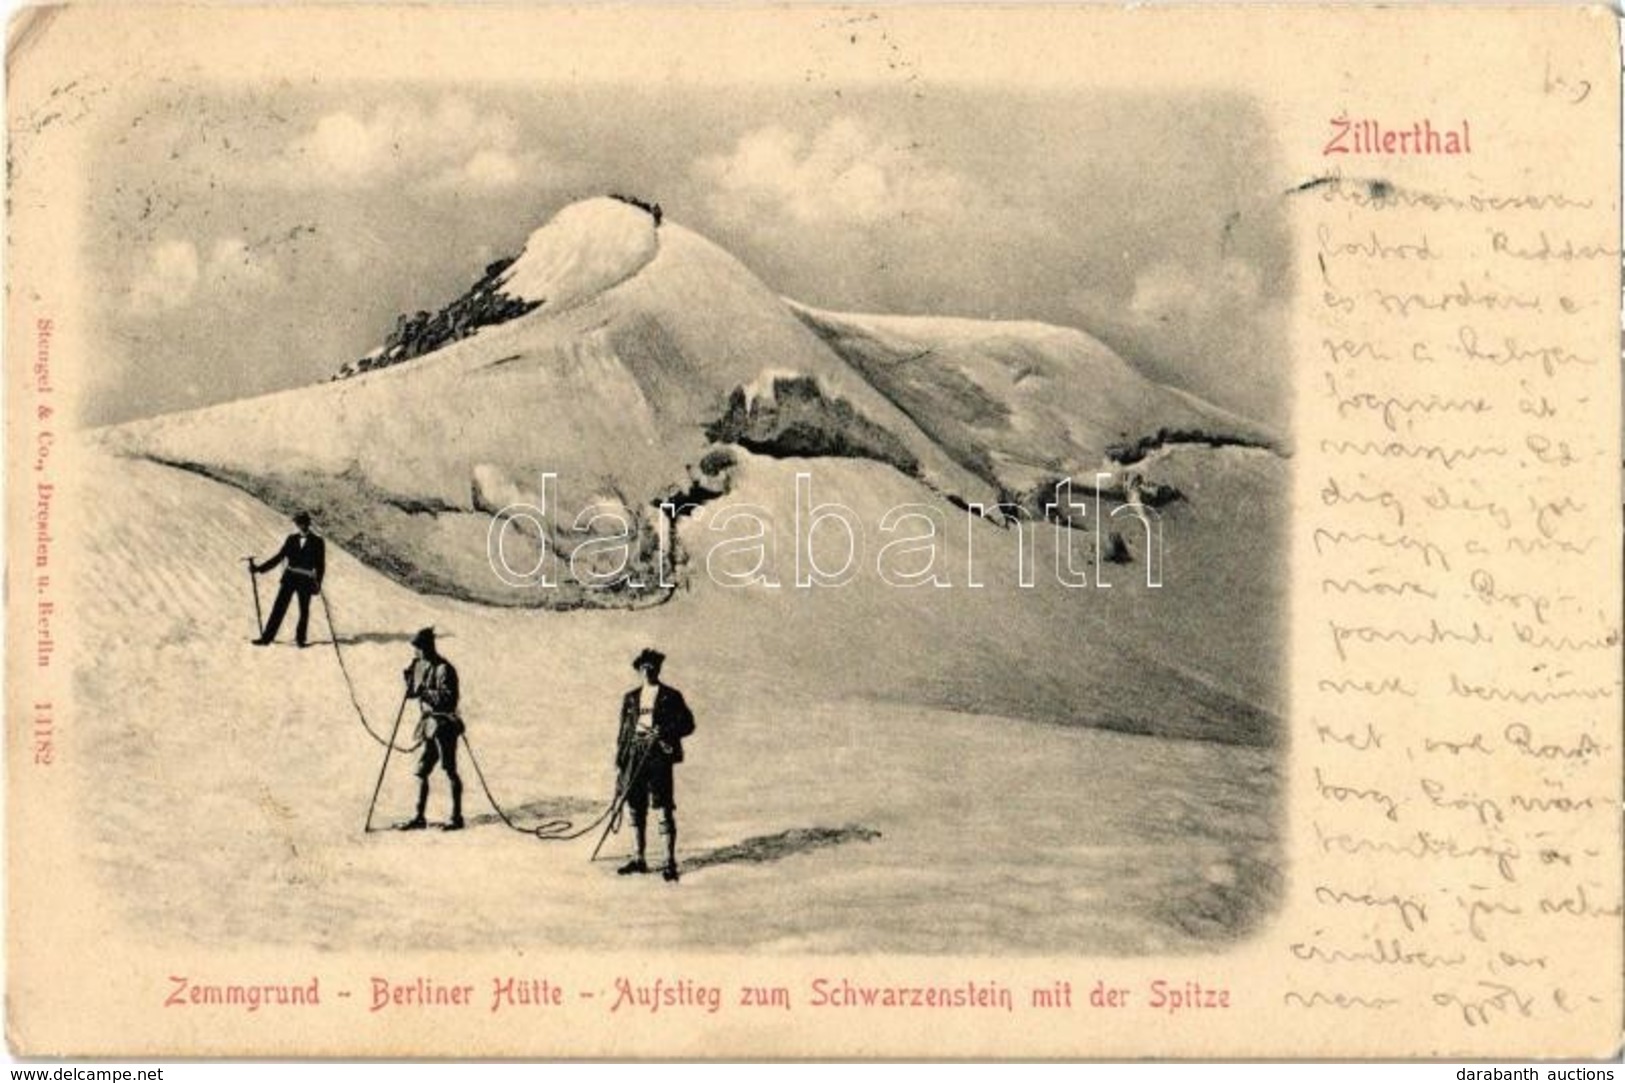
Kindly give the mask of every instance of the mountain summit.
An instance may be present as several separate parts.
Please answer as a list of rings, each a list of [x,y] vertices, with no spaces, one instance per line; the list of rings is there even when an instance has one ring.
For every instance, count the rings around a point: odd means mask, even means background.
[[[330,540],[413,591],[505,606],[616,609],[671,603],[723,652],[761,648],[829,663],[828,678],[885,695],[900,680],[932,684],[938,696],[1034,717],[1069,718],[1079,711],[1115,728],[1261,741],[1273,727],[1285,465],[1263,427],[1149,380],[1085,332],[1039,324],[830,313],[782,299],[725,250],[624,200],[596,199],[566,207],[446,312],[480,309],[490,321],[429,320],[462,331],[435,348],[340,380],[104,429],[98,438],[114,451],[193,471],[237,487],[284,511],[311,508]],[[872,547],[902,512],[932,519],[941,590],[897,587],[876,578]],[[868,573],[843,589],[804,589],[811,516],[822,506],[858,517],[851,551]],[[714,565],[737,556],[745,511],[769,533],[755,590],[718,584]],[[1129,475],[1163,523],[1154,555],[1136,517],[1101,520],[1126,504]],[[497,575],[489,547],[496,538],[508,569],[553,568],[546,583]],[[1153,555],[1181,578],[1167,590],[1146,589],[1145,559]],[[832,526],[819,534],[821,567],[840,566],[843,534]],[[1063,590],[1055,577],[1078,562],[1100,589]],[[1049,508],[1060,481],[1072,483],[1077,508]],[[1142,703],[1122,698],[1124,673],[1147,692]],[[1102,547],[1103,526],[1129,540]],[[961,659],[944,676],[938,653]]]
[[[784,301],[728,253],[641,204],[607,196],[566,206],[533,234],[515,260],[493,266],[474,290],[429,321],[449,329],[438,348],[329,383],[127,424],[106,433],[115,448],[226,480],[282,508],[320,508],[330,536],[366,561],[417,588],[487,602],[561,607],[637,604],[664,576],[629,570],[626,589],[604,591],[569,582],[547,592],[512,587],[494,578],[485,556],[491,514],[510,504],[555,501],[553,510],[610,509],[632,523],[643,571],[665,550],[659,500],[691,491],[721,444],[771,456],[866,458],[884,462],[923,486],[925,498],[991,507],[1018,504],[1040,514],[1057,481],[1073,476],[1085,482],[1168,439],[1268,447],[1271,437],[1259,426],[1150,380],[1083,332],[1038,324],[835,314]],[[596,535],[550,519],[552,551],[566,557]],[[476,299],[488,320],[467,316]]]

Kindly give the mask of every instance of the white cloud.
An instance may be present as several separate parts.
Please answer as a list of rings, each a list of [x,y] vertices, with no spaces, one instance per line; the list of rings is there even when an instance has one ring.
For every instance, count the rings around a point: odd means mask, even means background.
[[[154,244],[143,265],[136,273],[131,284],[129,305],[131,312],[140,315],[149,315],[174,309],[188,302],[196,288],[200,273],[197,249],[190,241],[168,240]]]
[[[505,187],[517,182],[520,175],[520,168],[516,159],[507,150],[483,149],[474,154],[462,168],[460,172],[470,183],[492,187]]]
[[[538,154],[518,151],[519,133],[513,118],[501,112],[482,112],[465,99],[447,96],[429,110],[414,103],[386,103],[363,112],[341,111],[325,114],[290,144],[279,180],[291,187],[365,187],[421,181],[432,187],[491,190],[514,186],[541,173],[545,165]]]
[[[189,240],[165,240],[154,244],[133,276],[129,292],[129,310],[137,316],[151,316],[181,308],[192,303],[205,293],[243,291],[261,293],[280,286],[281,277],[274,261],[239,238],[219,238],[214,243],[206,260],[200,257],[198,246]]]
[[[963,177],[929,162],[916,146],[887,136],[855,118],[838,118],[810,138],[774,124],[743,135],[731,153],[704,157],[693,163],[693,176],[708,187],[708,198],[715,213],[789,219],[802,224],[874,224],[893,217],[941,215],[960,209],[977,198],[976,187]]]
[[[380,165],[388,135],[380,128],[371,128],[350,113],[336,113],[323,116],[302,143],[295,145],[297,152],[308,156],[316,168],[326,168],[340,178],[363,177]]]
[[[1281,361],[1289,313],[1289,298],[1269,292],[1257,264],[1237,257],[1194,256],[1189,260],[1161,260],[1136,273],[1126,303],[1121,294],[1097,291],[1074,293],[1072,301],[1088,329],[1105,335],[1152,378],[1174,384],[1225,407],[1274,425],[1283,423],[1290,368]]]
[[[1247,311],[1258,304],[1262,279],[1253,263],[1231,257],[1216,265],[1168,261],[1158,263],[1137,275],[1128,308],[1133,317],[1142,322],[1192,321],[1202,323],[1231,317],[1239,311]]]
[[[206,284],[227,287],[268,287],[277,284],[280,278],[274,262],[257,249],[251,248],[240,238],[220,238],[215,244],[202,277]]]
[[[486,148],[476,151],[465,161],[447,167],[425,182],[425,187],[435,191],[490,192],[512,188],[522,184],[535,185],[546,182],[557,182],[562,173],[535,153],[518,154],[507,150]]]

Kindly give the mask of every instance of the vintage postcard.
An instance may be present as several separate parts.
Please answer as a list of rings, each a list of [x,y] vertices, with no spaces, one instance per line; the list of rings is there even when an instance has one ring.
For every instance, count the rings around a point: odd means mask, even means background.
[[[27,9],[9,25],[6,297],[7,1039],[18,1056],[1230,1058],[1612,1058],[1622,1041],[1619,26],[1606,8],[69,6]]]

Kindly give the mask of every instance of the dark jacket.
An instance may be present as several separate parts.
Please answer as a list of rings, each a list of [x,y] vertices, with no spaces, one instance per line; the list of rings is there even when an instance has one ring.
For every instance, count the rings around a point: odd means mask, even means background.
[[[656,693],[651,720],[652,727],[658,739],[652,754],[659,754],[673,763],[683,763],[682,739],[695,731],[695,724],[692,714],[680,691],[660,683]],[[634,688],[624,696],[617,743],[616,766],[624,769],[633,754],[640,704],[641,688]]]
[[[286,560],[287,565],[283,574],[283,582],[292,581],[295,586],[307,586],[311,589],[319,591],[325,572],[325,540],[313,532],[301,543],[301,536],[297,533],[290,535],[279,552],[263,564],[254,566],[257,573],[265,573]]]
[[[420,699],[421,714],[415,733],[415,739],[421,741],[438,737],[454,742],[464,729],[459,713],[460,688],[457,671],[450,662],[437,655],[432,658],[415,662],[407,668],[407,697]]]
[[[430,659],[415,661],[408,669],[408,698],[419,698],[423,712],[449,716],[457,716],[460,694],[458,674],[454,666],[448,661],[437,655]]]

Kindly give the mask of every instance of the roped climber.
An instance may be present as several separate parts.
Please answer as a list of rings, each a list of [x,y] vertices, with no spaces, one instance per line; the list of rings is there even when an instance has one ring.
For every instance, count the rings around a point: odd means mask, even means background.
[[[680,692],[658,680],[665,656],[652,648],[644,648],[632,662],[643,678],[641,685],[625,693],[622,706],[615,761],[619,776],[618,791],[631,813],[635,836],[636,856],[616,871],[623,875],[647,873],[646,830],[649,805],[662,811],[661,831],[666,837],[666,858],[661,874],[670,883],[678,880],[673,766],[684,761],[682,740],[696,730],[693,716]]]
[[[418,631],[411,641],[416,653],[414,660],[404,671],[407,698],[419,699],[421,710],[415,737],[421,742],[421,752],[414,772],[420,782],[415,817],[397,825],[397,830],[421,830],[428,826],[425,814],[430,789],[429,777],[438,763],[448,778],[452,807],[451,817],[441,828],[447,831],[461,830],[465,827],[462,812],[462,783],[457,767],[457,748],[464,731],[464,724],[458,712],[459,686],[456,668],[437,652],[433,627]]]
[[[268,622],[254,645],[267,646],[274,641],[291,602],[296,599],[298,604],[296,643],[301,648],[306,647],[311,595],[320,593],[325,571],[325,541],[311,530],[311,515],[301,510],[293,518],[297,533],[289,535],[278,553],[261,564],[247,558],[254,575],[264,574],[280,563],[287,562]]]

